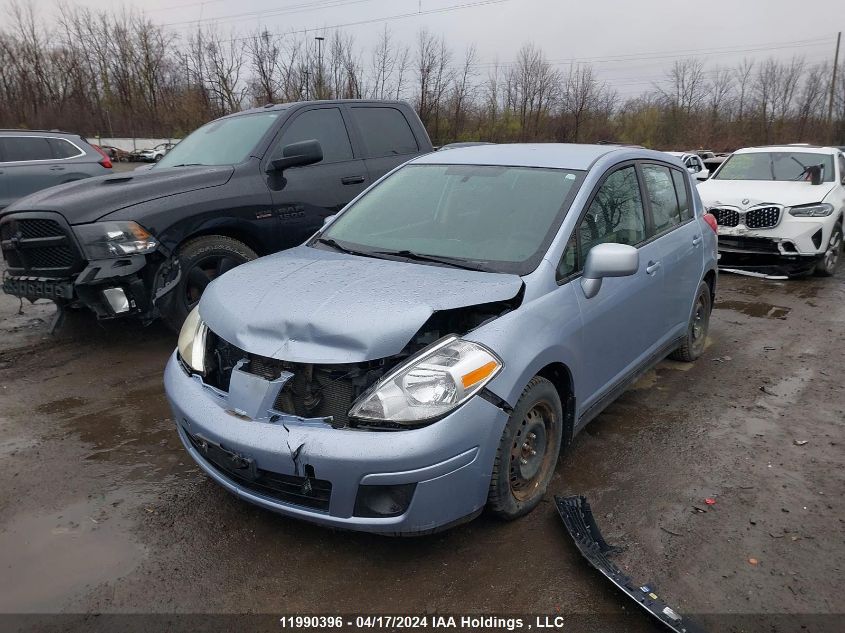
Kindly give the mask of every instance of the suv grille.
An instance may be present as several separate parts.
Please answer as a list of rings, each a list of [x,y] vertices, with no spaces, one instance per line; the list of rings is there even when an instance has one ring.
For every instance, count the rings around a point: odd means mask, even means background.
[[[255,467],[255,478],[247,477],[226,459],[212,453],[204,451],[198,438],[186,432],[188,439],[192,445],[214,469],[244,488],[261,495],[283,502],[327,512],[330,504],[332,485],[330,481],[306,477],[280,474]]]
[[[739,223],[739,212],[733,209],[723,208],[714,208],[709,211],[717,218],[717,224],[721,226],[736,227]]]
[[[752,209],[748,211],[745,216],[745,225],[749,228],[755,229],[758,228],[770,228],[776,226],[780,221],[781,208],[776,206],[769,206]]]
[[[56,277],[67,277],[80,270],[84,262],[79,252],[68,226],[61,217],[54,213],[21,213],[7,215],[0,222],[0,246],[10,274],[17,276]]]

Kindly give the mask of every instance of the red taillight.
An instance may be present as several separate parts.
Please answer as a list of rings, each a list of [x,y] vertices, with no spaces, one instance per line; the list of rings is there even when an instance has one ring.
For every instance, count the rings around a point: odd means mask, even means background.
[[[718,234],[718,225],[716,217],[710,213],[704,213],[703,218],[713,231]]]
[[[92,145],[93,149],[95,149],[103,158],[99,162],[104,168],[111,169],[113,166],[109,156],[97,145]]]

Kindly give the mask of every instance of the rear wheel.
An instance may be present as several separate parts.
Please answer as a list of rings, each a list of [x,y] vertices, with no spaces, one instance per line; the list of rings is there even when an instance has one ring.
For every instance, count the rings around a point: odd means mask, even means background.
[[[841,223],[837,223],[834,227],[825,253],[819,261],[815,269],[816,275],[823,276],[830,276],[834,275],[837,269],[839,261],[841,258],[843,246],[843,228]]]
[[[712,303],[710,289],[706,282],[701,282],[697,292],[695,304],[688,328],[686,336],[682,344],[670,355],[672,359],[685,362],[691,362],[697,360],[703,352],[709,328],[709,320],[712,309]]]
[[[553,475],[560,451],[563,428],[563,413],[559,395],[553,384],[543,377],[535,376],[525,388],[504,429],[496,455],[488,496],[488,509],[498,516],[510,520],[527,514],[539,504]]]
[[[205,289],[211,281],[239,265],[256,258],[256,253],[242,243],[230,237],[213,235],[200,237],[187,242],[178,250],[178,256],[181,272],[179,283],[167,296],[161,310],[164,319],[171,328],[178,331],[188,314],[198,303]]]

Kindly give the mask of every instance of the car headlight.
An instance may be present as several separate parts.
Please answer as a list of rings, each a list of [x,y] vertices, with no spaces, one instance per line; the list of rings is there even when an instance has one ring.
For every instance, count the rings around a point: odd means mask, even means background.
[[[93,259],[115,258],[129,255],[149,253],[157,248],[158,242],[148,231],[136,223],[129,221],[99,222],[74,227],[74,231],[85,249],[86,253]]]
[[[483,388],[503,367],[502,361],[492,352],[481,345],[451,336],[434,343],[382,378],[357,400],[349,412],[350,417],[367,420],[390,422],[402,425],[412,425],[444,415],[462,404]]]
[[[181,329],[178,340],[178,353],[183,362],[192,370],[200,374],[204,374],[205,368],[204,364],[208,329],[200,317],[198,307],[195,307],[188,315]]]
[[[817,203],[819,204],[804,205],[792,207],[789,210],[789,214],[796,217],[823,217],[831,215],[834,209],[833,205],[826,203]]]

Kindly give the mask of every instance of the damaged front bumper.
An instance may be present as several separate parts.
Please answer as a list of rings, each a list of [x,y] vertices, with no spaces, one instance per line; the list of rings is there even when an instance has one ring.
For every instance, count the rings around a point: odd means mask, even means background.
[[[496,446],[508,414],[480,396],[471,399],[451,414],[429,426],[410,430],[380,431],[348,428],[336,429],[322,421],[280,416],[258,421],[230,408],[227,395],[186,374],[174,353],[165,370],[165,385],[180,437],[191,457],[218,483],[242,499],[278,513],[332,527],[395,535],[426,534],[455,524],[479,514],[486,501]]]
[[[830,236],[831,229],[817,219],[805,218],[794,218],[787,222],[782,222],[777,228],[753,230],[742,227],[719,227],[718,246],[720,268],[733,268],[750,271],[766,275],[801,275],[812,271],[823,255]]]

